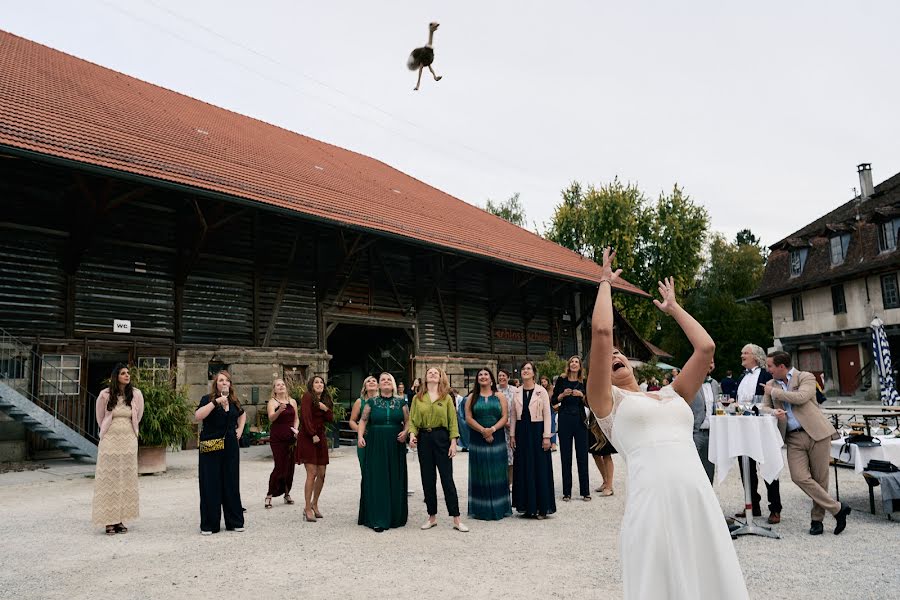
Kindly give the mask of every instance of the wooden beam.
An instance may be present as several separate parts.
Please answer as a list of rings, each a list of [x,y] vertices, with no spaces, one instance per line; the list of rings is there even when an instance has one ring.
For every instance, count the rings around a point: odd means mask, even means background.
[[[439,286],[436,291],[437,300],[443,326],[448,342],[449,347],[451,352],[455,352],[455,346],[453,337],[451,336],[450,329],[448,325],[442,296]]]
[[[391,273],[387,266],[381,253],[377,245],[373,247],[373,252],[379,263],[389,283],[396,302],[401,311],[405,311],[407,307],[404,306],[400,295]]]
[[[336,328],[339,324],[340,323],[333,322],[328,324],[325,330],[325,334],[324,336],[326,341],[328,340],[327,339]]]
[[[343,282],[336,295],[332,303],[332,306],[337,306],[340,302],[352,278],[360,258],[360,254],[356,252],[348,268],[346,276],[344,277]]]
[[[298,231],[294,238],[285,267],[274,302],[272,312],[263,343],[263,347],[268,347],[275,329],[277,319],[295,261],[296,253],[301,235]]]

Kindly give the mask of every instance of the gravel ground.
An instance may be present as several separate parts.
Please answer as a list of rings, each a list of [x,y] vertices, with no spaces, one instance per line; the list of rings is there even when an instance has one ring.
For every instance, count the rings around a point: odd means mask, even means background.
[[[299,467],[293,496],[299,503],[289,507],[276,498],[273,510],[262,509],[271,462],[268,446],[242,449],[242,498],[246,508],[247,532],[200,537],[195,451],[170,453],[168,473],[140,478],[142,519],[129,524],[129,534],[107,537],[90,523],[93,466],[64,461],[46,461],[47,470],[0,474],[0,516],[2,520],[0,590],[1,598],[202,598],[225,594],[229,597],[303,598],[408,598],[433,593],[435,598],[621,598],[617,538],[625,500],[624,463],[617,456],[616,495],[591,501],[558,502],[558,513],[544,522],[512,518],[490,523],[468,520],[469,534],[454,531],[442,505],[438,527],[424,532],[417,527],[426,518],[417,463],[410,461],[412,495],[408,527],[379,534],[357,525],[359,473],[354,450],[343,447],[333,454],[320,507],[326,518],[314,523],[302,522],[302,479]],[[833,599],[892,597],[900,583],[897,562],[900,551],[900,523],[867,513],[868,497],[862,478],[843,468],[840,472],[842,497],[854,507],[845,533],[833,536],[833,519],[826,517],[824,536],[807,535],[809,500],[782,472],[783,513],[779,541],[751,536],[734,541],[752,598]],[[742,507],[740,480],[736,467],[716,490],[725,513]],[[457,487],[465,507],[467,454],[455,459]],[[558,494],[560,485],[559,453],[553,455]],[[599,484],[599,475],[591,464],[592,485]]]

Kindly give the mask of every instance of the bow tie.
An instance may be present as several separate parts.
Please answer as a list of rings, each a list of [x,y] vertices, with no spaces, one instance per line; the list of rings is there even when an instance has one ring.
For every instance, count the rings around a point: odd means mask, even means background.
[[[752,372],[752,370],[750,369],[745,369],[743,373],[745,375],[751,374]]]

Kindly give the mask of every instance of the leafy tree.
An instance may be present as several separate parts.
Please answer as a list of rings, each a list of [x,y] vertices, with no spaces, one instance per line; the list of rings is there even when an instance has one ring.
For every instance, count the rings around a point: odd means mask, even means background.
[[[567,366],[567,360],[559,356],[553,351],[548,351],[545,355],[543,359],[535,363],[538,373],[538,379],[542,376],[546,376],[552,384],[554,378],[566,372]]]
[[[512,223],[521,227],[525,227],[526,219],[525,210],[520,200],[520,194],[517,192],[505,201],[495,202],[489,199],[486,202],[485,210]]]
[[[672,274],[681,289],[692,287],[702,263],[703,242],[707,234],[708,216],[704,208],[697,205],[676,185],[670,194],[661,194],[654,204],[649,201],[634,183],[625,184],[615,178],[612,183],[585,190],[576,181],[562,192],[562,202],[556,209],[547,233],[548,238],[598,262],[606,245],[617,251],[617,266],[622,268],[625,278],[645,290],[655,292],[657,280]],[[657,314],[654,305],[643,299],[617,295],[613,297],[616,306],[641,335],[648,339],[656,333]]]
[[[682,293],[686,309],[705,327],[716,342],[716,376],[721,377],[728,368],[736,372],[740,368],[739,357],[741,348],[748,343],[755,343],[765,348],[771,344],[773,333],[770,309],[760,302],[748,302],[743,300],[756,289],[763,275],[766,261],[765,250],[756,243],[746,243],[755,238],[748,230],[744,230],[749,236],[739,234],[733,244],[720,235],[714,235],[709,246],[709,259],[695,288]],[[669,324],[664,328],[661,344],[674,355],[676,362],[683,363],[690,355],[691,347],[677,325]]]

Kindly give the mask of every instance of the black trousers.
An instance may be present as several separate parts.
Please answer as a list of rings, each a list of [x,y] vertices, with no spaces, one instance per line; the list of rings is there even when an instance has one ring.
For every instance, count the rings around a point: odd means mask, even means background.
[[[709,429],[699,429],[693,431],[693,437],[702,465],[711,484],[714,482],[715,465],[708,459],[709,439]]]
[[[580,492],[580,496],[590,496],[590,490],[588,460],[588,431],[582,418],[578,415],[560,412],[558,416],[558,440],[561,459],[562,474],[563,496],[571,496],[573,480],[572,475],[572,452],[574,443],[575,456],[577,465]]]
[[[450,441],[448,429],[443,428],[436,428],[431,431],[423,429],[419,430],[418,441],[418,456],[421,477],[428,515],[437,515],[437,495],[436,491],[437,479],[436,471],[439,472],[448,512],[451,517],[456,517],[460,516],[457,493],[452,472],[452,460],[449,456]]]
[[[748,463],[750,472],[750,486],[752,502],[752,510],[754,514],[761,514],[761,497],[758,491],[758,484],[757,463],[751,458]],[[773,513],[780,513],[782,509],[779,481],[776,479],[772,483],[764,482],[767,490],[767,499],[769,503],[769,511]],[[743,461],[740,457],[738,461],[741,473],[742,481],[746,475],[743,469]]]
[[[236,435],[226,435],[224,450],[199,454],[199,481],[201,524],[201,531],[219,532],[223,511],[226,529],[230,530],[244,526],[244,517],[239,488],[239,449]]]

